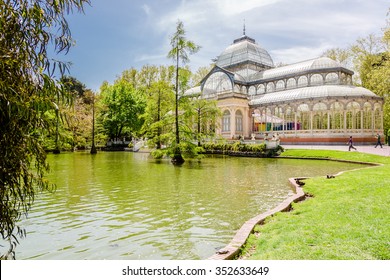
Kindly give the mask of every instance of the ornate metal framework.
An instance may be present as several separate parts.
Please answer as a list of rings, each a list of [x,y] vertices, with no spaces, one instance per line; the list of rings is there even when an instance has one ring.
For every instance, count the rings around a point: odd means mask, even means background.
[[[354,135],[355,139],[362,142],[370,141],[374,133],[383,134],[383,99],[367,89],[353,86],[352,81],[353,72],[332,59],[325,57],[308,60],[281,67],[274,67],[271,56],[252,39],[244,34],[241,38],[234,40],[233,44],[225,49],[216,61],[216,65],[202,81],[200,87],[187,92],[191,94],[197,91],[202,93],[203,98],[216,99],[223,114],[219,133],[226,138],[234,138],[239,135],[259,138],[276,133],[281,137],[283,142],[304,143],[317,142],[340,142],[345,143],[345,138]]]

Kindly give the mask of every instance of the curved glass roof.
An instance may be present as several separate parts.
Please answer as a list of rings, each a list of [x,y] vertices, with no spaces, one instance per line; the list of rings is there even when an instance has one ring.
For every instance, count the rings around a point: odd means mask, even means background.
[[[256,73],[250,77],[251,81],[280,78],[281,77],[295,74],[308,71],[319,70],[344,67],[341,64],[327,57],[320,57],[313,59],[304,61],[285,66],[275,68]]]
[[[199,94],[203,91],[201,91],[201,87],[200,86],[196,86],[196,87],[191,88],[185,91],[184,95],[192,95]]]
[[[294,102],[298,102],[301,100],[312,99],[323,99],[328,97],[332,98],[351,97],[361,97],[380,98],[369,90],[361,87],[348,86],[332,85],[322,85],[324,86],[308,87],[300,88],[278,92],[259,95],[254,96],[252,100],[248,103],[251,105],[264,105],[277,103]]]
[[[273,61],[271,57],[267,51],[259,46],[255,41],[255,40],[245,35],[244,34],[241,38],[234,40],[234,43],[225,49],[217,59],[216,64],[218,66],[224,68],[246,62],[251,62],[259,65],[263,65],[269,67],[274,67]]]

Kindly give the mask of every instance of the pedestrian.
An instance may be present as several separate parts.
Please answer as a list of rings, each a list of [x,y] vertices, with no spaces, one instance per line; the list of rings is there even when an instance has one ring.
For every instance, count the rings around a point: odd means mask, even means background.
[[[383,148],[381,142],[381,137],[379,133],[377,133],[376,139],[377,137],[377,142],[375,146],[376,149],[379,144],[381,148]]]
[[[355,150],[357,150],[353,145],[353,140],[351,135],[347,144],[349,145],[349,150],[350,152],[351,148]]]

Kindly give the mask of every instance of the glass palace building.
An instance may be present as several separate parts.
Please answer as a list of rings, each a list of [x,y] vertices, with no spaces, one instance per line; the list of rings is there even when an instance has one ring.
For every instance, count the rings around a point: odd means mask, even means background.
[[[256,43],[254,39],[246,36],[244,31],[243,36],[237,39],[219,55],[213,68],[203,79],[200,86],[189,90],[186,94],[200,94],[202,98],[217,100],[218,106],[221,110],[222,114],[216,133],[227,139],[237,139],[241,137],[248,139],[263,139],[277,135],[282,144],[345,144],[349,136],[353,136],[355,142],[366,143],[373,143],[373,136],[377,133],[383,134],[383,99],[366,88],[352,86],[352,80],[353,72],[332,59],[325,57],[316,58],[281,67],[275,67],[272,59],[268,52]]]

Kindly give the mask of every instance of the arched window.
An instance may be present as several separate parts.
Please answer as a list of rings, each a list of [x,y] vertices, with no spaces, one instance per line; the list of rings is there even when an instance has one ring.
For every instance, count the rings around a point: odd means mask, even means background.
[[[361,115],[362,117],[362,110],[361,112],[360,110],[356,112],[355,119],[356,125],[355,123],[355,128],[357,129],[361,129],[362,127],[362,120]]]
[[[347,84],[348,85],[352,85],[352,76],[351,75],[347,75],[347,80],[346,78]]]
[[[327,84],[334,85],[339,83],[339,78],[337,73],[328,73],[326,76],[325,80],[325,84]]]
[[[298,83],[298,87],[304,87],[308,85],[308,78],[305,76],[301,76],[300,78],[299,76]]]
[[[229,110],[225,110],[223,113],[222,124],[222,132],[229,132],[230,130],[230,112]]]
[[[275,86],[273,82],[271,82],[267,84],[267,93],[274,92],[275,90]]]
[[[322,75],[318,74],[315,74],[311,76],[310,81],[311,86],[314,86],[323,85],[323,79]]]
[[[335,102],[331,104],[330,109],[330,129],[337,130],[343,129],[344,127],[344,122],[343,105],[339,102]]]
[[[259,94],[264,94],[265,92],[265,86],[262,84],[261,83],[258,87],[257,92]]]
[[[236,110],[235,118],[236,132],[243,132],[243,116],[241,111],[239,109],[237,112]]]
[[[318,103],[313,106],[313,130],[323,130],[328,128],[328,117],[327,108],[326,104],[322,103]]]
[[[241,93],[241,89],[239,85],[235,85],[234,88],[234,92],[239,93]]]
[[[295,79],[293,78],[291,78],[287,80],[286,88],[289,89],[296,88],[297,84]]]
[[[354,125],[353,120],[353,115],[351,111],[347,111],[346,114],[346,128],[349,129],[353,129],[354,126],[352,125]]]
[[[382,119],[381,108],[379,104],[377,102],[374,107],[374,115],[375,125],[374,129],[377,130],[381,130],[383,129],[382,124]]]
[[[221,72],[216,72],[209,76],[206,81],[203,88],[203,92],[205,95],[209,95],[223,93],[223,92],[232,91],[233,87],[232,83],[228,76],[225,73]]]
[[[249,89],[248,94],[252,96],[256,94],[256,88],[253,86],[252,85]]]
[[[283,126],[284,120],[283,111],[281,107],[276,107],[274,110],[274,115],[277,122],[278,123],[274,123],[273,131],[274,130],[278,130],[276,131],[283,130]]]
[[[242,86],[241,88],[241,92],[244,94],[247,94],[247,87],[246,86]]]
[[[298,106],[297,113],[297,118],[298,124],[297,129],[300,130],[310,130],[310,113],[309,106],[306,104],[302,104]]]
[[[363,107],[363,129],[368,129],[366,130],[372,129],[372,107],[370,103],[368,102],[366,102]]]
[[[285,89],[285,85],[284,81],[280,80],[276,83],[276,90],[283,90]]]
[[[295,125],[294,112],[292,108],[291,107],[287,107],[285,110],[285,119],[284,130],[295,130]]]
[[[359,103],[355,102],[349,102],[346,107],[347,111],[347,129],[360,129],[361,127],[361,122],[360,107]]]
[[[347,85],[347,77],[345,73],[341,73],[340,78],[340,84],[345,85]]]

